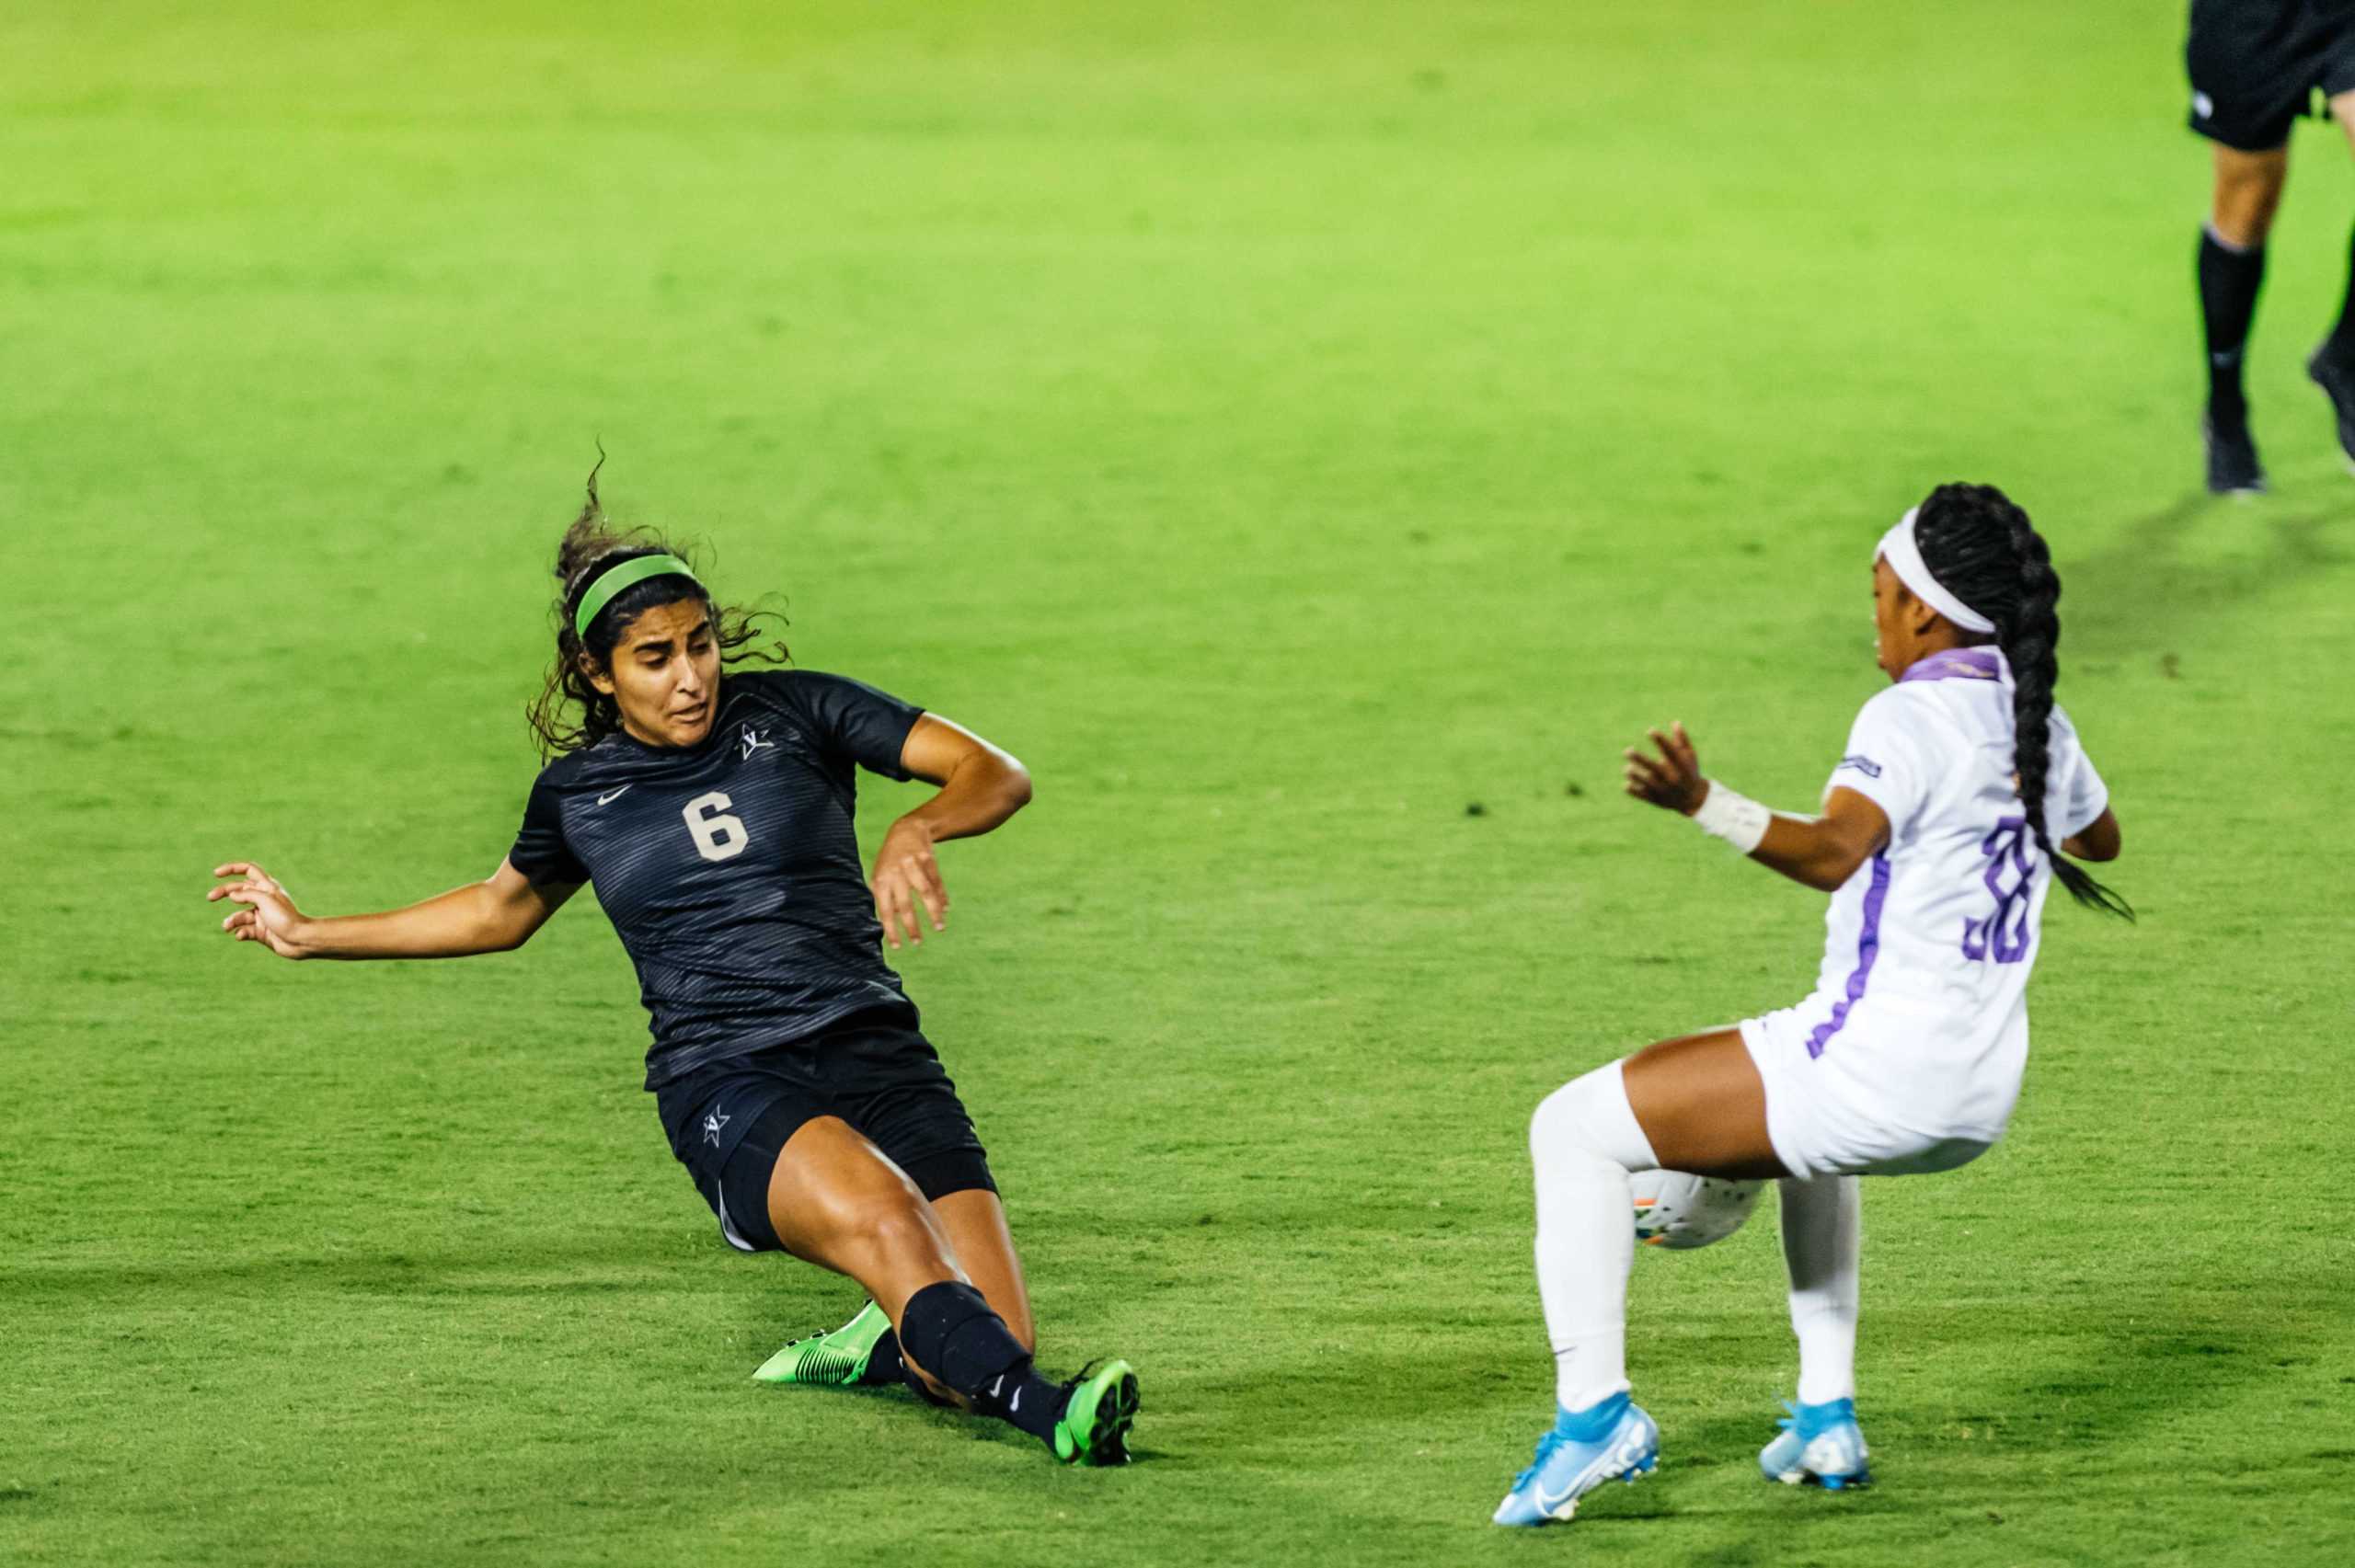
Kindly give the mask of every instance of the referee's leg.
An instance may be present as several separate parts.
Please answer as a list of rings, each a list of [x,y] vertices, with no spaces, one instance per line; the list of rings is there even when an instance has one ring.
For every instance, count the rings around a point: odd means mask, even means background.
[[[2211,232],[2225,245],[2244,253],[2263,246],[2269,235],[2285,186],[2288,165],[2288,144],[2252,153],[2218,143],[2214,144],[2214,186],[2210,223]]]
[[[2210,217],[2200,238],[2197,270],[2209,383],[2202,425],[2209,491],[2220,495],[2257,493],[2265,488],[2264,470],[2251,433],[2244,378],[2246,347],[2266,269],[2266,242],[2285,181],[2288,164],[2287,143],[2252,152],[2218,141],[2214,144],[2214,189]]]
[[[2348,272],[2341,309],[2333,326],[2308,361],[2308,373],[2326,392],[2333,403],[2340,445],[2351,464],[2355,464],[2355,240],[2350,240]],[[2355,89],[2334,93],[2328,100],[2333,118],[2355,144]],[[2335,86],[2355,73],[2355,38],[2349,38],[2336,80],[2326,80],[2326,86]],[[2350,33],[2355,33],[2355,19],[2348,24]]]

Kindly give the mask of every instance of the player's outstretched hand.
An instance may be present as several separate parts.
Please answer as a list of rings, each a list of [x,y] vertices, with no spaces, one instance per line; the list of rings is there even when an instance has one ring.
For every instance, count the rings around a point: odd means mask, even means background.
[[[1707,795],[1708,784],[1700,769],[1695,750],[1681,721],[1666,734],[1655,728],[1648,732],[1660,755],[1656,760],[1633,748],[1626,750],[1626,792],[1646,802],[1689,816],[1697,810]]]
[[[921,945],[923,920],[928,917],[935,932],[943,932],[949,901],[936,861],[933,833],[923,822],[905,817],[893,824],[879,850],[870,886],[877,915],[890,947],[901,949],[902,927],[909,941]]]
[[[299,938],[307,920],[295,907],[283,887],[256,864],[236,862],[215,866],[213,876],[235,880],[213,887],[207,894],[208,902],[230,899],[251,907],[236,910],[222,921],[222,929],[238,941],[260,942],[281,956],[298,959],[308,956]]]

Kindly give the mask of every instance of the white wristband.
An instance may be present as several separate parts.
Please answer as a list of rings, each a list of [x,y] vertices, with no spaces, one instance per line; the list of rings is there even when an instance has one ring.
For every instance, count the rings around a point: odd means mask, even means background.
[[[1711,779],[1707,794],[1692,818],[1705,832],[1727,841],[1746,855],[1757,850],[1774,813],[1768,807],[1736,792]]]

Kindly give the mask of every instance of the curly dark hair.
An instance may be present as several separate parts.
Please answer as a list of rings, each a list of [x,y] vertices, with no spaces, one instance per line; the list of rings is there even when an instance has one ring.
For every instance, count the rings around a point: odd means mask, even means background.
[[[724,668],[746,661],[782,664],[790,657],[782,638],[764,635],[760,622],[785,618],[775,611],[717,604],[700,582],[673,571],[629,586],[600,610],[581,636],[573,624],[581,596],[603,568],[658,553],[687,555],[650,529],[619,527],[608,521],[596,486],[603,455],[587,479],[585,503],[560,540],[554,572],[561,590],[551,607],[557,628],[557,652],[539,695],[527,705],[526,715],[544,761],[593,745],[622,727],[616,699],[595,689],[589,673],[609,670],[612,653],[626,628],[648,609],[690,598],[702,600],[712,621]]]
[[[2014,674],[2015,766],[2026,822],[2056,876],[2077,903],[2132,921],[2131,906],[2073,861],[2054,852],[2045,820],[2051,754],[2051,721],[2059,673],[2057,649],[2062,629],[2056,608],[2062,587],[2047,545],[2023,509],[1993,486],[1950,483],[1936,487],[1919,509],[1914,530],[1924,564],[1939,583],[1995,625],[1994,638]]]

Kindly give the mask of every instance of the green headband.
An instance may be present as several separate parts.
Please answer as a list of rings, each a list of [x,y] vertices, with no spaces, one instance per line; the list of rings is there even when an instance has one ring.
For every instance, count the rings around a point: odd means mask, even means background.
[[[680,575],[702,587],[686,562],[668,553],[629,559],[609,569],[592,580],[582,596],[574,616],[576,634],[585,643],[588,629],[596,617],[613,599],[632,586],[658,576]]]

